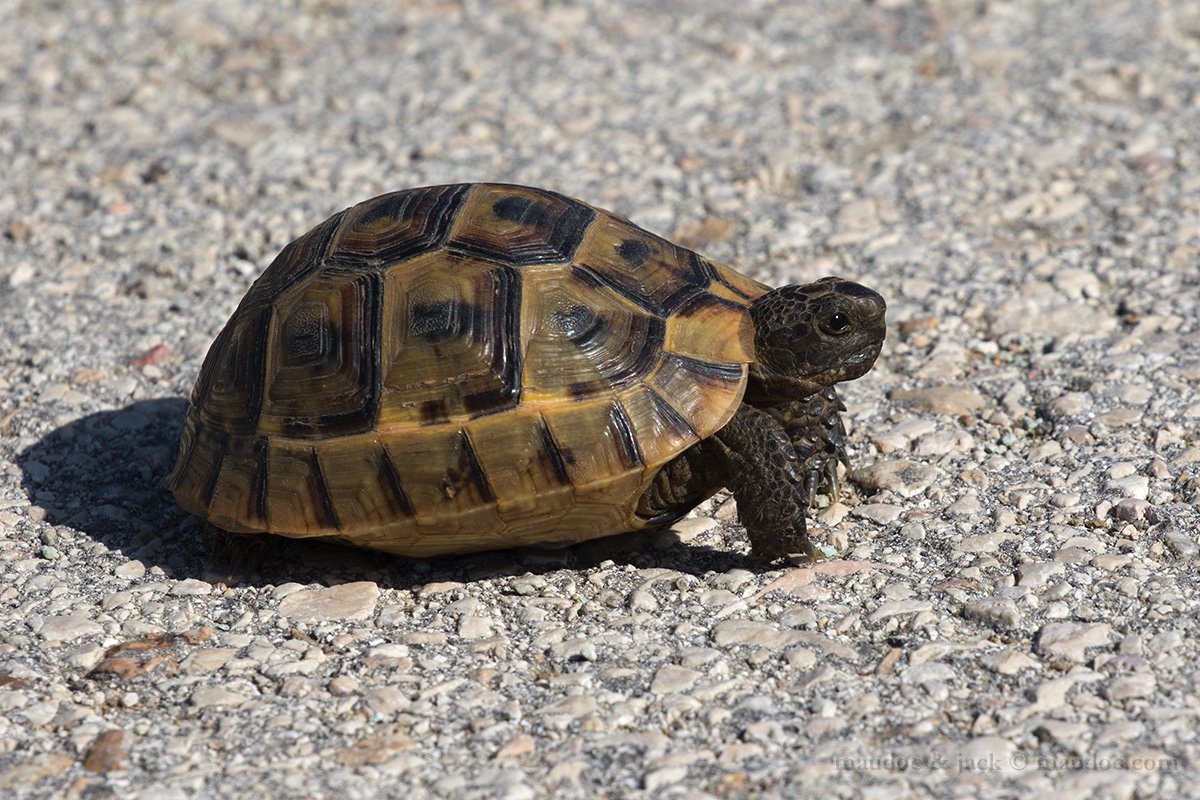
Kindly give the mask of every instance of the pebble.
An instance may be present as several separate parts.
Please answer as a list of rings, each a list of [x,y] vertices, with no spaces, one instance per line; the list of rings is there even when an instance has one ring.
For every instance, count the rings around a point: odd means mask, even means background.
[[[1022,762],[1013,758],[1017,750],[1016,745],[1008,739],[997,736],[982,736],[967,740],[949,753],[949,763],[962,773],[976,772],[982,775],[988,775],[998,772],[1014,771]]]
[[[656,694],[667,694],[685,691],[689,688],[701,677],[702,673],[696,670],[676,665],[663,665],[656,673],[650,687],[650,691]]]
[[[574,695],[551,703],[537,710],[537,715],[543,717],[560,717],[572,719],[577,719],[594,712],[597,707],[596,699],[588,695]]]
[[[709,532],[718,526],[718,522],[710,517],[692,517],[680,521],[673,524],[670,529],[680,543],[688,543],[705,533]]]
[[[988,403],[976,390],[968,386],[947,385],[911,390],[898,390],[890,393],[890,399],[896,402],[911,406],[919,411],[956,416],[968,416],[986,407]]]
[[[110,730],[99,734],[86,750],[83,757],[83,767],[90,772],[104,774],[121,768],[122,764],[126,757],[125,733],[120,730]]]
[[[1008,675],[1015,675],[1026,669],[1036,669],[1040,666],[1038,661],[1032,658],[1025,653],[1010,649],[1005,649],[984,658],[984,663],[987,667],[998,673]]]
[[[931,466],[906,459],[878,462],[856,471],[855,479],[866,488],[878,491],[885,490],[892,491],[904,498],[911,498],[925,491],[937,478],[937,470]]]
[[[64,661],[84,673],[88,672],[103,660],[106,648],[97,644],[87,643],[68,649],[64,654]]]
[[[185,579],[173,585],[167,592],[173,596],[201,596],[211,594],[213,590],[213,586],[205,581],[194,579]]]
[[[884,603],[867,617],[868,621],[874,623],[896,616],[904,615],[933,610],[933,605],[929,601],[921,600],[897,600]]]
[[[1085,660],[1086,649],[1108,645],[1112,637],[1112,629],[1107,623],[1095,623],[1089,624],[1056,622],[1043,625],[1036,635],[1035,650],[1043,655],[1081,663]]]
[[[1131,498],[1125,498],[1114,504],[1108,513],[1115,519],[1133,523],[1146,521],[1153,513],[1151,505],[1145,499]]]
[[[883,503],[864,503],[850,509],[850,515],[870,521],[880,525],[890,525],[898,521],[905,511],[901,506]]]
[[[403,690],[394,686],[380,686],[363,692],[363,706],[370,712],[377,715],[390,716],[406,708],[411,704],[411,700]]]
[[[1141,698],[1154,693],[1157,683],[1153,674],[1148,672],[1135,672],[1130,674],[1113,678],[1105,689],[1105,696],[1111,701],[1116,702],[1133,698]]]
[[[981,622],[989,627],[999,630],[1007,630],[1019,628],[1023,621],[1023,617],[1014,600],[1007,597],[991,597],[980,599],[967,603],[962,610],[964,618]]]
[[[234,658],[238,651],[234,648],[213,647],[195,650],[180,664],[180,669],[185,673],[205,674],[219,670]]]
[[[41,618],[40,623],[34,622],[35,630],[44,641],[58,643],[73,641],[81,637],[99,635],[104,632],[103,627],[92,619],[94,614],[81,610],[65,615],[55,615]]]
[[[772,624],[740,619],[729,619],[714,625],[712,633],[713,642],[720,647],[735,645],[751,645],[778,650],[803,640],[795,631],[777,629]]]
[[[688,768],[685,764],[676,766],[666,767],[647,772],[643,778],[642,785],[647,792],[658,793],[684,780],[688,774]]]
[[[1138,738],[1145,730],[1145,725],[1137,721],[1127,720],[1110,723],[1104,726],[1095,737],[1095,745],[1100,746],[1107,744],[1128,742]]]
[[[218,686],[201,686],[194,690],[189,698],[189,703],[193,706],[199,708],[219,707],[224,708],[236,708],[247,700],[245,696],[229,689]]]
[[[140,561],[132,560],[124,563],[118,566],[114,569],[114,575],[119,578],[134,580],[141,578],[146,574],[146,566]]]
[[[1109,491],[1124,498],[1130,498],[1138,500],[1145,500],[1149,497],[1150,479],[1143,475],[1133,475],[1127,477],[1109,480],[1107,486]]]
[[[356,694],[359,690],[361,685],[359,680],[350,675],[340,675],[329,680],[327,687],[331,694],[340,697],[350,696]]]
[[[459,620],[458,633],[462,638],[470,640],[483,638],[490,635],[494,630],[494,623],[489,618],[475,615],[465,615]],[[364,618],[370,615],[368,611],[355,618]]]
[[[1062,563],[1055,561],[1041,561],[1037,562],[1025,562],[1018,566],[1017,571],[1019,577],[1018,586],[1036,588],[1046,586],[1050,579],[1065,574],[1065,568]]]
[[[494,753],[493,757],[498,760],[518,758],[531,755],[535,753],[537,748],[536,740],[531,736],[525,735],[521,735],[511,739],[504,744]]]
[[[297,622],[319,622],[341,620],[361,620],[371,618],[380,594],[377,584],[368,580],[342,584],[326,588],[308,589],[287,594],[279,603],[279,613]]]
[[[1164,541],[1178,560],[1184,563],[1195,561],[1200,550],[1195,538],[1173,527],[1163,531],[1162,536]]]
[[[976,554],[996,552],[1005,542],[1015,541],[1020,538],[1014,534],[1004,530],[988,533],[965,537],[952,545],[953,549],[959,552]]]

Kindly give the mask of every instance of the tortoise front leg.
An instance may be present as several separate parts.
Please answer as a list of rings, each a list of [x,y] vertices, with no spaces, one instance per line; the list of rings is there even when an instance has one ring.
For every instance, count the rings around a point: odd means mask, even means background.
[[[824,493],[833,501],[837,501],[839,490],[837,468],[839,461],[849,469],[850,465],[845,448],[845,430],[840,413],[846,409],[838,396],[834,387],[830,386],[809,398],[770,408],[766,411],[780,423],[787,434],[800,461],[800,468],[804,478],[806,491],[810,505],[817,493]]]
[[[805,513],[809,505],[808,474],[783,424],[771,414],[743,403],[730,422],[704,446],[719,462],[723,482],[732,492],[737,502],[739,517],[748,534],[754,556],[768,560],[774,560],[795,554],[804,554],[814,561],[820,556],[807,537]]]

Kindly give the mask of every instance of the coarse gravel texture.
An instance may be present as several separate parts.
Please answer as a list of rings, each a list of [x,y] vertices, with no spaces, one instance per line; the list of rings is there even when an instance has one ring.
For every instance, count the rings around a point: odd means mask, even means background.
[[[1189,0],[928,0],[497,2],[12,2],[0,4],[0,723],[0,797],[686,798],[797,797],[1168,797],[1193,792],[1200,773],[1200,591],[1200,6]],[[579,196],[775,284],[844,273],[889,298],[889,338],[875,371],[844,388],[857,474],[840,502],[821,510],[813,535],[837,555],[814,566],[768,568],[752,562],[731,501],[722,494],[672,531],[616,537],[576,547],[413,561],[295,541],[263,541],[252,566],[228,568],[164,488],[189,390],[207,347],[249,284],[284,244],[334,211],[384,191],[423,184],[483,179],[535,184]]]

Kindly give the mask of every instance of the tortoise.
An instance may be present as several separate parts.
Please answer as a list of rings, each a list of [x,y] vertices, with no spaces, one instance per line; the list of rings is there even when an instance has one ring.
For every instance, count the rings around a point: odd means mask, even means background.
[[[421,557],[548,543],[571,543],[675,521],[723,487],[731,489],[755,557],[768,560],[815,552],[806,535],[805,515],[815,491],[836,492],[837,463],[846,459],[836,382],[860,377],[873,366],[885,335],[885,299],[867,287],[836,277],[773,289],[606,211],[554,192],[515,185],[477,183],[426,187],[385,194],[340,212],[286,246],[249,290],[205,357],[182,428],[179,456],[167,482],[181,506],[227,532],[319,537],[405,556]]]

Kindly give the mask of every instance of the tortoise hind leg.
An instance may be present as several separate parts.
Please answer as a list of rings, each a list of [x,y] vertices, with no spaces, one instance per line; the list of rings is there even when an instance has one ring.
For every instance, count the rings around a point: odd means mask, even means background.
[[[706,442],[700,442],[678,456],[661,469],[640,499],[637,508],[637,515],[652,525],[666,525],[680,518],[725,485],[723,474],[718,463],[706,449]]]

